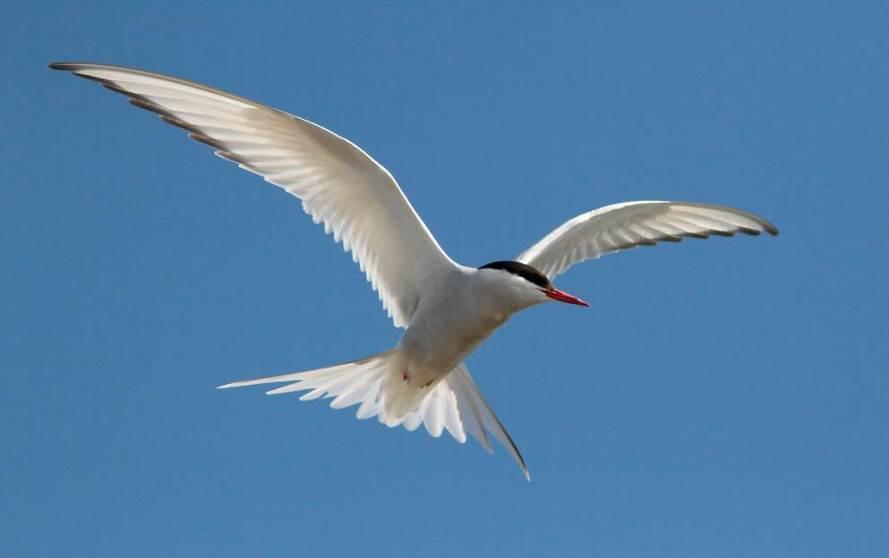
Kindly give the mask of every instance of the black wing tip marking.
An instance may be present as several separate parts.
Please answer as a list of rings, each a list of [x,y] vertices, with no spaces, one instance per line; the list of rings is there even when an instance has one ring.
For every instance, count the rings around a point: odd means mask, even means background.
[[[739,227],[737,232],[753,236],[758,236],[763,232],[765,232],[771,236],[779,236],[779,230],[771,223],[761,218],[757,218],[756,221],[763,229],[749,228],[751,227]],[[731,234],[726,235],[731,237]]]
[[[131,67],[114,64],[80,61],[58,61],[47,64],[50,69],[57,70],[76,72],[82,69],[96,69],[132,71],[144,73],[150,73]],[[79,76],[83,78],[88,76]]]
[[[204,144],[214,149],[221,151],[225,151],[227,148],[223,143],[217,140],[205,135],[201,131],[197,130],[187,135],[189,138],[193,140]]]
[[[245,166],[250,170],[254,169],[247,162],[230,151],[226,144],[209,136],[198,127],[188,123],[144,96],[121,87],[113,81],[93,76],[77,73],[78,69],[84,67],[83,63],[63,62],[57,62],[49,65],[50,69],[72,71],[76,76],[98,82],[104,87],[109,90],[127,97],[130,104],[136,107],[155,113],[162,121],[188,132],[188,138],[213,148],[218,156],[229,161]]]
[[[654,246],[662,242],[670,242],[674,243],[681,242],[686,239],[708,239],[712,235],[724,237],[734,237],[736,233],[740,233],[752,236],[759,236],[764,231],[772,236],[779,236],[779,230],[769,222],[762,220],[757,221],[762,225],[763,229],[757,229],[746,227],[739,227],[735,230],[727,231],[711,230],[704,232],[684,232],[680,234],[659,236],[653,239],[623,244],[616,246],[613,250],[626,250],[638,247],[647,246]]]
[[[755,222],[762,229],[739,226],[736,231],[753,236],[759,235],[764,231],[771,236],[778,236],[780,233],[779,229],[769,221],[753,213],[732,207],[695,202],[680,201],[662,202],[668,205],[684,205],[708,209],[715,209],[737,213],[742,215]],[[726,234],[721,232],[713,231],[714,234],[720,234],[723,236],[732,236],[734,232]],[[681,235],[684,237],[697,237],[692,233]],[[705,236],[696,238],[707,238],[707,234]]]
[[[50,69],[70,71],[79,77],[100,83],[104,88],[127,97],[130,104],[136,107],[155,113],[163,121],[187,132],[189,138],[213,148],[219,156],[237,164],[247,164],[230,152],[228,146],[222,142],[206,135],[204,131],[197,127],[186,122],[156,103],[143,96],[123,88],[111,80],[78,73],[77,70],[85,66],[86,64],[74,62],[56,62],[49,64]]]
[[[49,63],[48,67],[53,70],[72,71],[76,71],[82,68],[90,66],[95,67],[100,67],[115,68],[115,65],[90,62],[80,61],[63,60]]]

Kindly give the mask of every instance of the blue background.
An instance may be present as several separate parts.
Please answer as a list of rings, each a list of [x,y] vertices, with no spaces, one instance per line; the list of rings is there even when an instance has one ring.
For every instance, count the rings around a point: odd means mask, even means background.
[[[3,52],[0,231],[0,555],[12,557],[345,556],[541,556],[889,557],[889,356],[886,231],[889,130],[889,10],[884,2],[624,3],[330,3],[235,4],[211,2],[17,4],[6,6],[0,36]],[[640,249],[578,266],[558,280],[561,287],[592,302],[590,310],[553,304],[522,312],[468,360],[469,368],[526,455],[534,480],[527,483],[502,449],[491,458],[478,447],[354,420],[353,413],[255,391],[215,391],[214,386],[245,377],[316,367],[385,350],[399,337],[351,259],[302,214],[298,202],[91,83],[45,68],[61,58],[137,66],[201,81],[310,118],[356,141],[392,171],[439,241],[456,260],[472,266],[515,255],[565,219],[603,204],[635,199],[678,199],[728,204],[762,214],[782,228],[781,237],[718,239]]]

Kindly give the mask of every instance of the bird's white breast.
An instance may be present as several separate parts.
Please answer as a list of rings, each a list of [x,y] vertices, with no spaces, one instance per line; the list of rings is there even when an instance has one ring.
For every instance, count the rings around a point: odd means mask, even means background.
[[[491,281],[492,274],[481,273],[475,269],[462,267],[435,279],[436,283],[426,292],[432,293],[421,304],[399,343],[400,348],[407,359],[411,377],[423,383],[443,377],[509,318],[511,314],[521,308],[505,298],[496,281]]]

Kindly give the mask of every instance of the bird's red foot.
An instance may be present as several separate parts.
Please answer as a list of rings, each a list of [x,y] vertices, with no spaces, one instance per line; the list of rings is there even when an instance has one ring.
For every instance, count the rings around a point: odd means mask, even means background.
[[[408,383],[409,381],[409,376],[408,371],[409,370],[405,369],[402,374],[402,379],[404,383]]]

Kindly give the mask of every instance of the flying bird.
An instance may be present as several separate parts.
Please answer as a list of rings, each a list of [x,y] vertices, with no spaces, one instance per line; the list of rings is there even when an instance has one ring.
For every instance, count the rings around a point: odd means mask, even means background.
[[[528,307],[552,301],[588,307],[586,302],[557,288],[551,281],[576,263],[642,245],[737,233],[778,235],[777,229],[762,217],[733,208],[709,204],[663,201],[631,201],[595,209],[568,220],[512,260],[495,261],[479,267],[462,266],[446,254],[407,199],[392,175],[357,145],[313,122],[238,96],[178,78],[120,66],[62,61],[49,66],[92,80],[128,97],[131,104],[158,114],[162,120],[187,131],[189,137],[211,147],[217,154],[299,198],[305,211],[353,255],[397,328],[405,329],[396,347],[372,356],[319,369],[239,381],[220,386],[226,388],[268,384],[285,384],[266,393],[277,394],[305,391],[300,400],[331,398],[330,406],[337,409],[356,405],[359,420],[376,416],[381,423],[413,430],[422,425],[435,438],[446,430],[461,444],[471,435],[490,453],[489,433],[505,446],[529,481],[529,471],[518,448],[484,397],[462,361],[515,313]]]

